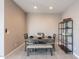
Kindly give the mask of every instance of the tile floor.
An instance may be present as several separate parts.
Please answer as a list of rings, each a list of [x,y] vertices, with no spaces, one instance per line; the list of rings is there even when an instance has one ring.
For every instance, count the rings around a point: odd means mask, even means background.
[[[11,55],[5,58],[8,59],[78,59],[76,57],[71,54],[65,54],[57,45],[56,50],[57,51],[55,51],[53,56],[50,55],[50,53],[44,54],[43,53],[39,54],[32,54],[29,56],[27,56],[27,54],[24,50],[24,46],[23,46],[20,48],[15,52]]]

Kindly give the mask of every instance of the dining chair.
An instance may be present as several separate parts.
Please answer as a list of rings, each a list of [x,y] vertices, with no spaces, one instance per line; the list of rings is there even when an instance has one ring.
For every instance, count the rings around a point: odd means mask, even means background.
[[[27,45],[28,33],[25,33],[24,35],[25,43],[25,52],[26,50]]]
[[[53,34],[53,45],[52,43],[54,50],[55,52],[55,44],[56,38],[56,34]]]

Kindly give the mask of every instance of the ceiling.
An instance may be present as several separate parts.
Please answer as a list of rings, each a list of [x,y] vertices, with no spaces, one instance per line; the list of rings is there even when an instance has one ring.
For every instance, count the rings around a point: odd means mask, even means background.
[[[14,2],[22,8],[25,12],[32,13],[61,13],[66,10],[69,6],[71,6],[72,3],[76,1],[74,0],[14,0]],[[52,6],[54,8],[51,10],[49,10],[49,6]],[[34,9],[34,6],[37,6],[37,9]]]

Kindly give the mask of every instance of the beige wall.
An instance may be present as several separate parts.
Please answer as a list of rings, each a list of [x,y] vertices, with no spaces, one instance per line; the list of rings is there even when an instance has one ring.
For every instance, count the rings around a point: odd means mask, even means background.
[[[61,17],[59,15],[47,14],[28,14],[27,21],[26,26],[27,24],[27,30],[30,36],[31,35],[35,35],[39,32],[42,32],[46,34],[47,35],[53,35],[53,33],[56,33],[57,35],[58,31],[58,22],[59,22]]]
[[[24,42],[24,38],[23,35],[25,32],[25,15],[23,11],[12,2],[12,0],[5,0],[5,29],[6,27],[8,31],[9,32],[5,33],[5,54],[7,54],[13,50],[17,47]]]

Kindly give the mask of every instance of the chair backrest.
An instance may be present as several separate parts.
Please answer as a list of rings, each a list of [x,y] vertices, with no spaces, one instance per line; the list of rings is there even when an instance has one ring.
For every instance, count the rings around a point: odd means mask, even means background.
[[[53,39],[57,38],[56,37],[56,34],[53,34]]]
[[[38,35],[42,38],[44,38],[44,35],[46,34],[42,33],[37,33],[37,35]]]
[[[53,42],[55,43],[56,38],[56,34],[53,34]]]
[[[40,33],[42,34],[42,38],[46,37],[45,36],[45,34],[44,33]]]
[[[29,36],[30,39],[31,37],[31,39],[35,37],[33,36]]]
[[[24,39],[27,39],[28,37],[28,33],[25,33],[24,35]]]
[[[51,39],[53,37],[49,36],[47,37]]]

